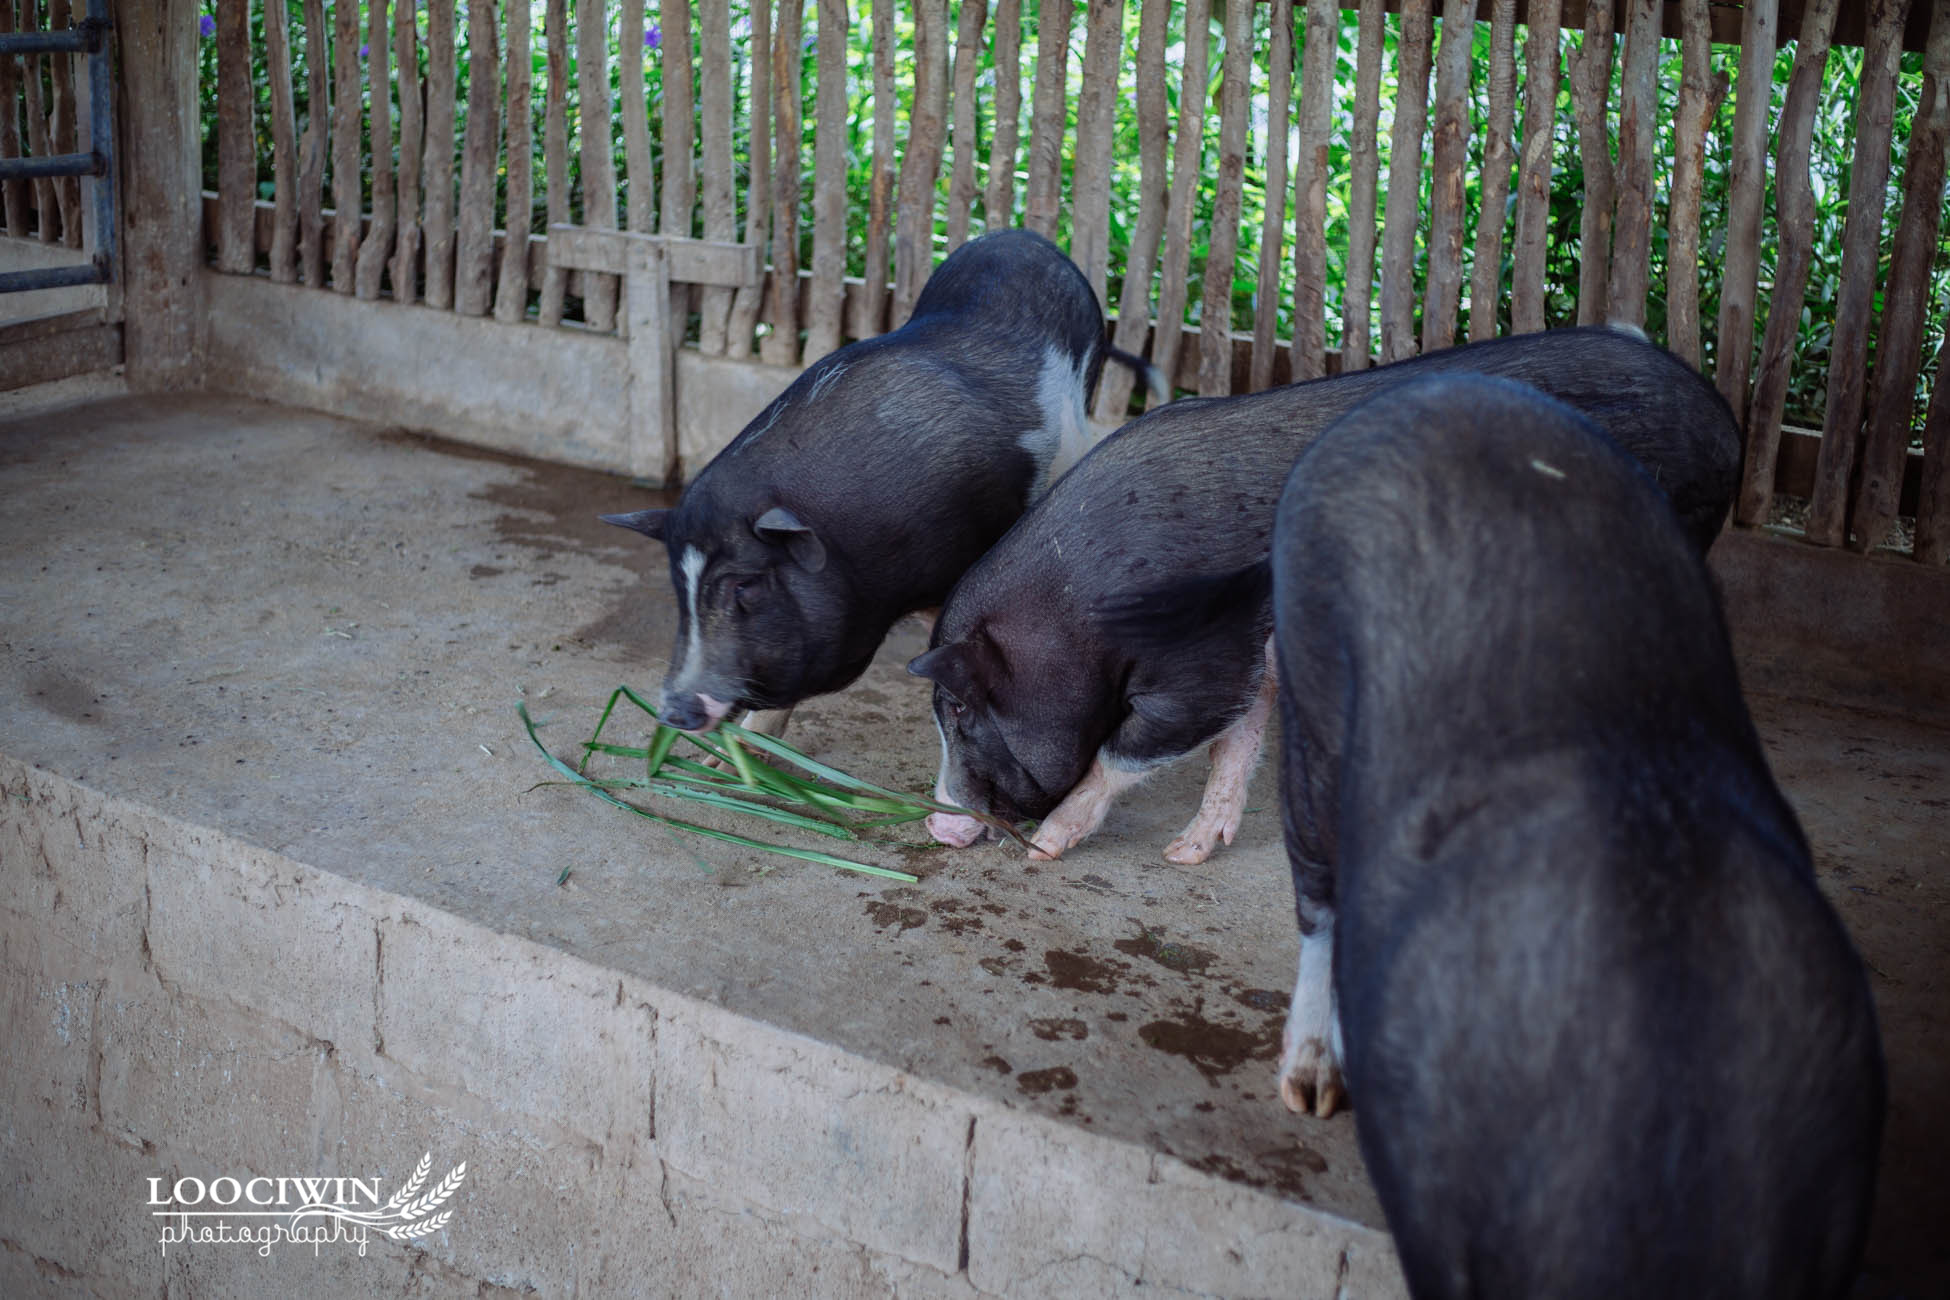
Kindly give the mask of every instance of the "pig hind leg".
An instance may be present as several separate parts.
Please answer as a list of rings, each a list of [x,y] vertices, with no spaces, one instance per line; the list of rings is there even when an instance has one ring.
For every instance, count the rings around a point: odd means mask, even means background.
[[[1343,1053],[1338,1005],[1333,986],[1334,911],[1331,907],[1302,902],[1302,922],[1311,926],[1301,933],[1297,978],[1284,1031],[1279,1078],[1280,1097],[1291,1112],[1328,1117],[1345,1101],[1346,1091],[1342,1071]]]
[[[1210,753],[1212,766],[1196,816],[1166,848],[1165,859],[1175,864],[1192,865],[1204,862],[1221,842],[1231,845],[1243,816],[1248,786],[1261,754],[1264,731],[1278,690],[1272,639],[1266,646],[1267,665],[1254,700],[1246,713],[1213,743]]]

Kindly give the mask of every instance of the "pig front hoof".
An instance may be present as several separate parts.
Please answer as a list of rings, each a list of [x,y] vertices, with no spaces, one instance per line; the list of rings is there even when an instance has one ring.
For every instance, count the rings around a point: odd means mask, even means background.
[[[1311,1114],[1319,1118],[1328,1118],[1346,1102],[1345,1086],[1338,1066],[1324,1041],[1318,1038],[1310,1038],[1288,1048],[1283,1060],[1279,1083],[1281,1098],[1288,1110],[1296,1114]]]
[[[1066,825],[1062,819],[1054,816],[1045,820],[1031,839],[1031,848],[1028,854],[1029,861],[1049,861],[1058,859],[1070,848],[1074,847],[1085,836],[1085,828]]]
[[[984,828],[981,822],[972,817],[938,812],[930,815],[926,820],[926,826],[932,838],[942,844],[963,849],[974,843],[982,836]]]

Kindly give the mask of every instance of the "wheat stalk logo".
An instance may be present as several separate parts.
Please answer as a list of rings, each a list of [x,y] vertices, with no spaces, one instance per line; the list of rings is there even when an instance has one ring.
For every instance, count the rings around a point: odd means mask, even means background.
[[[431,1152],[422,1155],[411,1178],[377,1211],[360,1211],[322,1201],[305,1204],[293,1212],[293,1220],[309,1214],[329,1215],[343,1221],[379,1229],[392,1239],[404,1241],[421,1238],[444,1228],[452,1216],[452,1211],[439,1209],[459,1188],[464,1180],[467,1166],[464,1162],[454,1168],[428,1192],[420,1194],[431,1171]]]

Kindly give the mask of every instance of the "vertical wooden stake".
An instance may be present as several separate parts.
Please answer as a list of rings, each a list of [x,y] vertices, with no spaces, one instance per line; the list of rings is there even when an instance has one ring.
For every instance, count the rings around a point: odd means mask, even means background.
[[[533,144],[531,43],[533,14],[527,0],[508,0],[506,10],[507,36],[506,121],[507,159],[505,232],[494,305],[494,318],[504,323],[518,323],[526,319],[529,279],[529,250],[533,219]],[[639,68],[638,107],[641,111],[641,77]],[[642,0],[635,0],[640,15]]]
[[[1814,113],[1821,91],[1839,0],[1811,0],[1804,14],[1787,96],[1781,112],[1775,171],[1779,249],[1759,367],[1748,422],[1743,480],[1736,502],[1736,520],[1749,525],[1764,522],[1771,502],[1782,418],[1811,259],[1814,206],[1809,163]]]
[[[1470,67],[1474,45],[1476,0],[1449,0],[1444,9],[1432,147],[1433,165],[1427,280],[1425,289],[1421,341],[1424,352],[1444,348],[1454,343],[1462,278],[1464,170],[1467,161]]]
[[[1430,0],[1403,0],[1395,112],[1391,133],[1391,152],[1382,241],[1381,304],[1381,350],[1383,362],[1403,359],[1415,352],[1414,309],[1415,236],[1419,222],[1419,188],[1431,58],[1432,16]]]
[[[1502,278],[1503,240],[1514,153],[1511,134],[1514,117],[1515,81],[1514,33],[1516,0],[1492,0],[1492,25],[1489,106],[1482,178],[1482,193],[1471,278],[1468,339],[1473,342],[1496,337]]]
[[[1898,513],[1916,380],[1921,363],[1922,330],[1929,304],[1930,265],[1942,228],[1946,144],[1950,142],[1950,0],[1929,0],[1932,10],[1920,101],[1906,146],[1905,199],[1886,283],[1886,297],[1879,330],[1873,394],[1854,509],[1855,540],[1883,538]],[[1945,399],[1941,379],[1933,398]]]
[[[1166,212],[1166,173],[1169,127],[1164,58],[1168,6],[1156,3],[1140,7],[1140,25],[1136,65],[1136,86],[1140,171],[1139,203],[1130,240],[1114,338],[1115,346],[1134,355],[1143,355],[1150,331],[1150,296]],[[1127,415],[1134,379],[1127,366],[1106,366],[1099,381],[1094,418],[1102,423],[1122,424]]]
[[[846,237],[847,91],[846,42],[850,22],[846,0],[817,0],[817,66],[815,151],[813,196],[814,214],[813,254],[804,361],[808,365],[841,346],[844,309]]]
[[[392,254],[397,223],[397,190],[393,161],[393,139],[391,117],[392,94],[389,55],[391,33],[388,0],[368,0],[367,62],[370,88],[373,183],[373,224],[360,246],[354,274],[355,294],[362,300],[377,300],[386,262]]]
[[[1764,197],[1768,179],[1765,155],[1778,19],[1778,0],[1746,0],[1742,7],[1742,40],[1734,121],[1725,256],[1721,273],[1715,373],[1716,386],[1738,416],[1747,416]],[[1770,449],[1767,468],[1771,475],[1773,462]],[[1748,420],[1750,449],[1753,434]]]
[[[1360,0],[1353,132],[1350,144],[1350,190],[1349,245],[1341,364],[1343,371],[1360,370],[1369,366],[1373,328],[1372,303],[1377,237],[1376,210],[1379,169],[1378,150],[1379,86],[1384,33],[1382,0]]]
[[[1266,199],[1260,236],[1253,345],[1248,375],[1248,391],[1259,391],[1271,386],[1277,349],[1276,326],[1284,252],[1289,132],[1284,125],[1290,120],[1291,89],[1294,66],[1294,0],[1271,0],[1270,18],[1267,151],[1264,166]]]
[[[1037,61],[1032,112],[1032,125],[1023,226],[1047,237],[1055,237],[1062,194],[1061,160],[1065,150],[1068,55],[1075,0],[1041,0],[1038,23]]]
[[[1536,332],[1545,328],[1544,291],[1545,255],[1549,234],[1549,205],[1556,106],[1560,81],[1560,32],[1561,0],[1534,0],[1529,7],[1525,41],[1526,72],[1524,121],[1512,272],[1511,323],[1512,333]]]
[[[1878,291],[1878,263],[1888,180],[1894,100],[1908,0],[1869,0],[1867,34],[1858,93],[1847,217],[1845,223],[1832,346],[1827,374],[1827,402],[1813,494],[1805,527],[1807,540],[1818,545],[1838,545],[1848,539],[1847,506],[1861,424],[1868,345]],[[1884,540],[1882,535],[1868,536],[1858,530],[1854,546],[1864,553]]]
[[[1683,0],[1682,83],[1676,130],[1676,152],[1669,208],[1667,268],[1667,347],[1696,369],[1701,363],[1699,307],[1698,256],[1706,134],[1729,85],[1724,74],[1713,76],[1710,60],[1709,0]]]
[[[218,248],[217,269],[234,274],[250,274],[255,266],[256,144],[252,110],[250,13],[248,0],[217,0],[219,194]],[[6,107],[0,111],[10,126],[13,121],[12,96],[0,100]],[[11,8],[11,0],[0,0],[0,4]]]
[[[1298,153],[1294,170],[1294,252],[1295,284],[1292,306],[1291,377],[1295,382],[1319,377],[1325,373],[1326,192],[1329,167],[1329,140],[1338,47],[1339,10],[1335,0],[1307,0],[1298,127]]]

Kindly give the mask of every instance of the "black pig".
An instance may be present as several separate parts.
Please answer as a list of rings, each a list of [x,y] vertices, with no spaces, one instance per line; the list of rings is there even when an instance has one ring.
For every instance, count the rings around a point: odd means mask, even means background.
[[[1416,1297],[1837,1297],[1849,1292],[1871,1205],[1884,1100],[1883,1062],[1863,964],[1817,886],[1802,829],[1774,783],[1743,700],[1716,596],[1696,547],[1644,470],[1578,412],[1509,381],[1460,376],[1423,380],[1377,397],[1327,430],[1295,467],[1279,503],[1271,556],[1280,686],[1285,826],[1303,940],[1280,1080],[1289,1107],[1328,1110],[1340,1098],[1342,1049],[1360,1143]]]
[[[1179,402],[1131,423],[1100,444],[967,573],[942,611],[930,648],[909,669],[932,679],[944,753],[938,798],[1014,819],[1041,817],[1036,856],[1056,857],[1096,828],[1113,798],[1158,767],[1213,741],[1213,767],[1198,814],[1165,851],[1171,862],[1199,863],[1236,832],[1272,699],[1273,677],[1265,672],[1270,622],[1264,566],[1279,487],[1297,455],[1335,418],[1365,398],[1431,373],[1491,373],[1525,381],[1587,413],[1646,465],[1671,497],[1696,547],[1704,551],[1718,531],[1737,481],[1741,440],[1733,416],[1710,383],[1635,331],[1598,327],[1512,337],[1425,355],[1402,363],[1234,398]],[[937,840],[966,845],[983,830],[972,818],[938,815],[929,822]]]
[[[846,686],[863,671],[894,621],[908,612],[938,606],[961,573],[1011,525],[1038,491],[1089,447],[1086,407],[1107,353],[1143,369],[1143,363],[1107,347],[1100,306],[1082,272],[1048,240],[1027,231],[1002,231],[965,243],[932,274],[903,328],[838,350],[809,368],[694,478],[674,508],[603,517],[665,543],[679,610],[677,643],[664,683],[659,713],[671,725],[692,731],[712,727],[734,706],[774,710]]]

